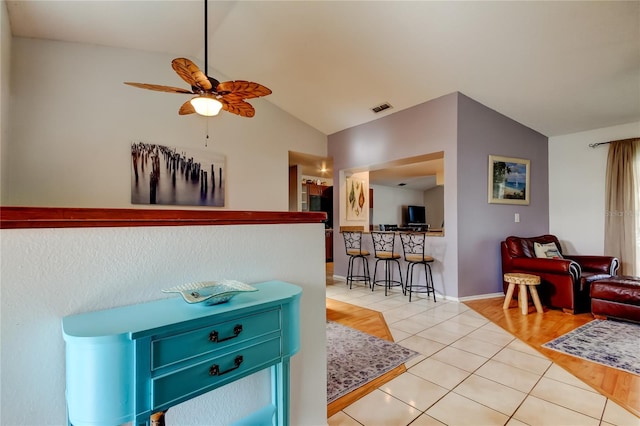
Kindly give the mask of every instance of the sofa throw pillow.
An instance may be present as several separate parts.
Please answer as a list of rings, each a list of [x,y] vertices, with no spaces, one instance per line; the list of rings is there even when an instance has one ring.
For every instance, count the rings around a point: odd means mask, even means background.
[[[554,242],[543,244],[534,241],[534,250],[536,257],[541,258],[552,258],[559,259],[563,258],[558,249],[558,248]]]

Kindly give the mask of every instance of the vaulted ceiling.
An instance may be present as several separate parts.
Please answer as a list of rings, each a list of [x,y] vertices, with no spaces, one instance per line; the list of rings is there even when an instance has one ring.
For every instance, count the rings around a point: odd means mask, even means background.
[[[259,82],[274,90],[267,100],[324,133],[330,134],[456,91],[458,91],[547,136],[553,136],[621,124],[640,120],[640,1],[543,2],[319,1],[211,1],[209,5],[209,74],[219,79],[244,79]],[[204,67],[203,1],[180,0],[164,1],[45,1],[6,1],[13,35],[144,50],[188,57]],[[386,101],[393,107],[376,115],[369,109]],[[184,83],[176,76],[175,81],[148,82],[179,86]]]

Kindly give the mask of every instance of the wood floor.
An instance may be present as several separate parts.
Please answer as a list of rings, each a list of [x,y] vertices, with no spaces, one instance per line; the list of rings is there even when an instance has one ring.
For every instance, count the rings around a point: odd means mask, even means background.
[[[463,302],[469,307],[503,328],[546,356],[559,366],[563,368],[607,397],[640,417],[640,376],[629,373],[568,355],[542,347],[543,344],[593,320],[592,315],[588,313],[576,315],[567,314],[559,310],[554,310],[544,307],[544,314],[536,314],[534,306],[529,306],[529,315],[522,315],[513,301],[511,308],[506,311],[502,309],[503,297],[487,299]]]
[[[529,307],[530,315],[523,316],[515,305],[507,311],[502,310],[503,297],[464,302],[471,308],[511,333],[604,395],[640,417],[640,376],[564,354],[541,347],[544,344],[594,319],[590,314],[569,315],[559,310],[545,308],[544,314],[536,314],[533,306]],[[328,319],[390,341],[393,340],[382,313],[331,299],[326,299]],[[404,364],[362,387],[338,399],[327,406],[327,416],[331,416],[405,371]]]
[[[567,314],[560,310],[554,310],[544,307],[544,314],[537,314],[534,307],[530,306],[528,315],[522,315],[513,301],[511,308],[506,311],[502,309],[504,298],[494,298],[463,302],[469,307],[514,335],[590,386],[636,415],[640,417],[640,376],[564,354],[542,347],[543,344],[593,320],[590,313],[575,315]],[[394,341],[382,313],[331,299],[326,299],[327,307],[327,319],[388,340]],[[328,405],[328,417],[354,402],[405,371],[404,364],[376,380]],[[332,282],[333,264],[327,264],[327,283]]]
[[[326,299],[326,311],[327,319],[364,332],[389,341],[394,341],[381,312],[376,311],[357,306],[331,299]],[[327,418],[340,411],[349,405],[406,371],[404,363],[394,369],[350,393],[334,401],[327,406]]]

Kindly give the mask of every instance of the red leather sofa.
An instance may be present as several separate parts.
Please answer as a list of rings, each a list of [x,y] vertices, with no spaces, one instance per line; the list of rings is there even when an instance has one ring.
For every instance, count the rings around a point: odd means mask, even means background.
[[[640,322],[640,277],[626,276],[618,276],[605,279],[599,280],[591,284],[591,311],[595,318],[613,318],[631,321]]]
[[[562,248],[557,238],[553,235],[543,235],[534,237],[524,237],[510,236],[501,242],[502,272],[507,273],[512,272],[533,274],[541,277],[541,283],[538,290],[543,304],[550,307],[562,309],[569,313],[590,312],[590,284],[594,281],[607,278],[616,275],[619,265],[618,259],[610,256],[567,255],[562,252]],[[534,246],[535,241],[541,244],[555,243],[561,258],[542,258],[536,257]],[[503,281],[503,287],[505,295],[509,284]]]

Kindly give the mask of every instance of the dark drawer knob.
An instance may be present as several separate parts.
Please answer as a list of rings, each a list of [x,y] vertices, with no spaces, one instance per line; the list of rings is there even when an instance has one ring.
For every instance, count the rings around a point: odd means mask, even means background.
[[[211,342],[218,343],[222,342],[238,337],[238,336],[243,330],[243,325],[239,324],[235,326],[233,331],[233,335],[223,338],[219,338],[219,334],[217,330],[212,331],[209,335],[209,339]]]
[[[234,362],[234,366],[221,372],[218,364],[215,364],[210,367],[209,372],[210,376],[221,376],[239,368],[243,361],[243,355],[239,355],[235,357]]]

